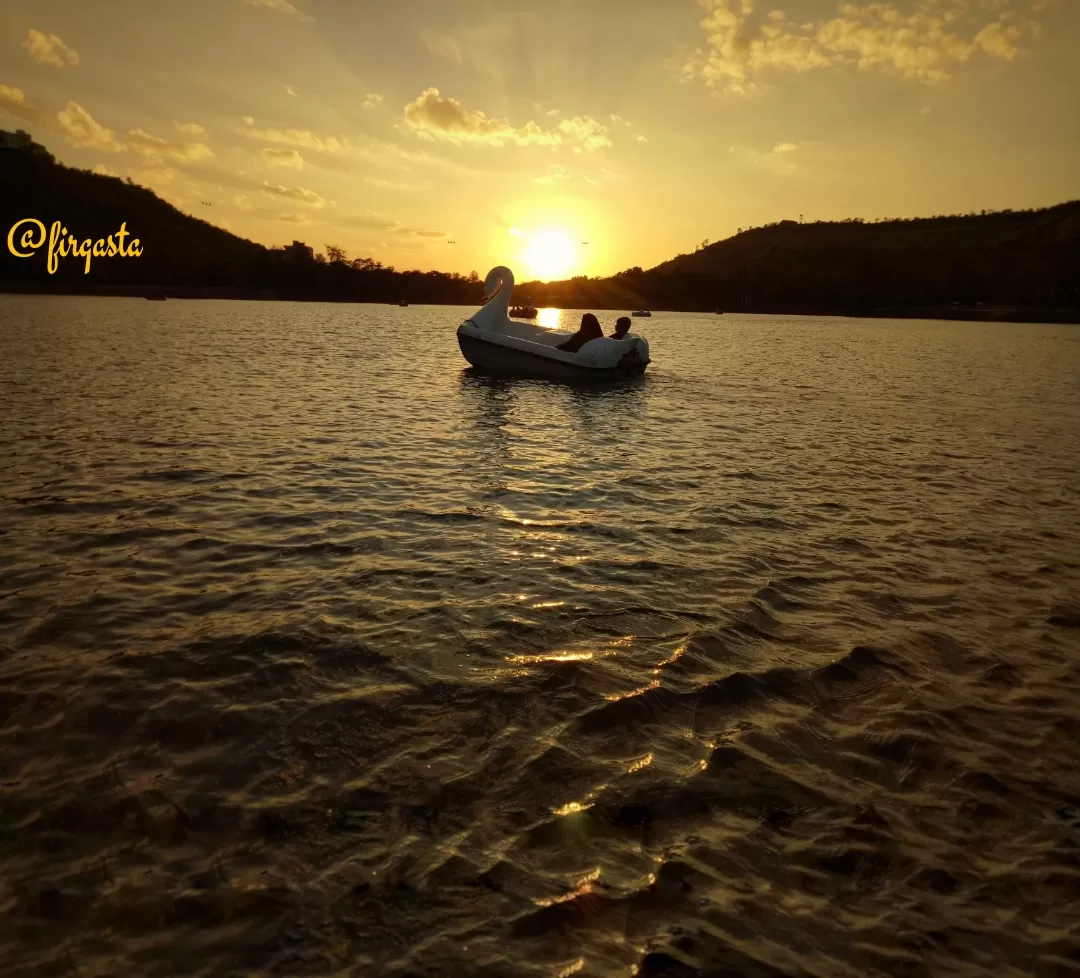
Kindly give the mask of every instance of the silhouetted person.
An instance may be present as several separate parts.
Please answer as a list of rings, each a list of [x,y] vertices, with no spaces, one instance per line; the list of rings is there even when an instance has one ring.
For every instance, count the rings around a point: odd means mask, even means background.
[[[623,316],[617,319],[614,333],[612,334],[611,338],[618,339],[623,339],[625,335],[629,330],[631,326],[631,318]]]
[[[594,339],[603,337],[602,329],[596,316],[590,313],[585,313],[582,318],[579,330],[565,342],[558,345],[557,349],[575,353],[587,342]]]

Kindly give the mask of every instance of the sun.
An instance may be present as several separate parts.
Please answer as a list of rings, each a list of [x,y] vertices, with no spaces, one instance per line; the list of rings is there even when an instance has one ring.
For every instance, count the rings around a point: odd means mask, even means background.
[[[522,256],[531,278],[548,281],[566,278],[576,267],[578,259],[578,250],[574,239],[564,231],[550,228],[540,230],[525,236],[528,242]]]

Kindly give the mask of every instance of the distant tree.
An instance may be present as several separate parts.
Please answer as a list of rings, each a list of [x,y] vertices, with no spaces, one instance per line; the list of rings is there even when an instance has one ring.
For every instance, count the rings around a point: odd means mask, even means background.
[[[332,263],[339,262],[345,263],[347,260],[347,254],[345,249],[335,245],[328,244],[326,247],[326,257],[328,261]]]
[[[480,280],[477,272],[474,270],[470,272],[468,278],[468,282],[472,284],[477,284]]]
[[[326,264],[326,256],[322,253],[317,253],[314,258],[315,262],[322,264]]]

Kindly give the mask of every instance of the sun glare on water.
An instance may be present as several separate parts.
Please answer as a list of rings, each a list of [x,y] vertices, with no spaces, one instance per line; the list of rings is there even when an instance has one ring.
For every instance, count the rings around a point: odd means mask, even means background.
[[[529,278],[543,280],[556,280],[568,277],[574,270],[577,264],[578,252],[576,242],[566,232],[555,229],[545,229],[526,235],[527,244],[522,256],[527,269]]]

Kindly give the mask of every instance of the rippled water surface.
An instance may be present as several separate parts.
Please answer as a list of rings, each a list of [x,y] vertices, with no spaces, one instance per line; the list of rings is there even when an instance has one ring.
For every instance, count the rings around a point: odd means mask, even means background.
[[[644,379],[598,389],[478,377],[464,369],[453,330],[469,309],[0,297],[0,974],[7,976],[653,976],[1080,975],[1080,328],[665,313],[635,324],[651,341],[653,365]]]

